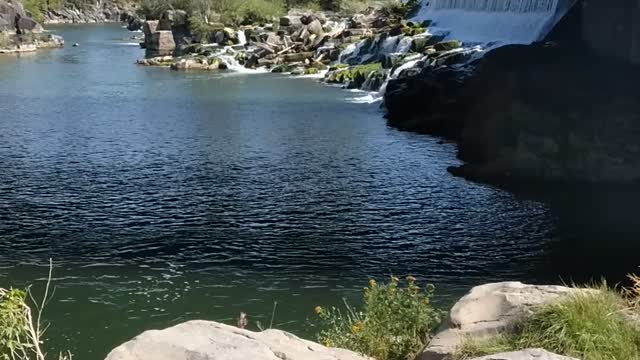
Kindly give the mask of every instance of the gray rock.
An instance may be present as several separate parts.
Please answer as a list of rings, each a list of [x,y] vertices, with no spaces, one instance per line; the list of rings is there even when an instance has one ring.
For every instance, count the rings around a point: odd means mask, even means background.
[[[291,27],[298,27],[302,26],[301,20],[301,16],[290,15],[286,15],[288,16],[282,16],[280,19],[280,26]]]
[[[371,13],[373,14],[356,14],[350,19],[349,23],[350,27],[355,29],[368,28],[372,27],[372,25],[376,18],[375,14]]]
[[[481,339],[489,338],[498,334],[513,331],[517,324],[532,313],[536,307],[555,301],[565,296],[584,291],[592,291],[559,286],[544,286],[526,285],[519,282],[504,282],[487,284],[475,287],[466,295],[458,301],[450,311],[449,322],[446,327],[435,336],[422,354],[422,360],[440,360],[449,358],[465,338],[470,337]]]
[[[17,25],[22,33],[42,33],[44,30],[40,24],[33,19],[29,17],[23,16],[18,20]]]
[[[10,31],[13,27],[11,23],[7,20],[3,18],[0,15],[0,32],[3,31]]]
[[[504,353],[477,358],[471,360],[579,360],[577,359],[563,356],[548,352],[542,349],[528,349],[523,351]]]
[[[19,15],[24,18],[26,15],[25,11],[21,3],[16,1],[12,1],[0,0],[0,31],[15,31],[14,21],[17,13]]]
[[[190,321],[161,331],[155,330],[147,331],[128,342],[116,348],[107,355],[106,360],[138,360],[142,359],[167,360],[270,360],[365,360],[367,359],[349,350],[328,348],[312,342],[301,339],[288,333],[277,330],[269,330],[257,333],[218,323],[205,321]]]
[[[145,37],[149,36],[150,37],[152,33],[157,32],[158,28],[159,21],[155,20],[149,20],[144,22],[142,29],[145,36]]]
[[[316,19],[315,19],[307,25],[307,30],[312,34],[320,36],[324,35],[324,30],[322,25],[320,21]]]
[[[172,51],[175,49],[176,45],[171,31],[156,31],[151,34],[151,38],[149,42],[147,42],[147,50],[158,51],[162,52],[165,51]]]

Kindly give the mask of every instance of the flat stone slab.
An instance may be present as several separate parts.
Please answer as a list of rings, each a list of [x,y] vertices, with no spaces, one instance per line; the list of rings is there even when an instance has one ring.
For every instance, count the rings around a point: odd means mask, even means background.
[[[268,330],[261,332],[253,332],[214,322],[197,320],[183,323],[167,329],[146,331],[132,340],[116,348],[107,355],[106,360],[367,360],[367,358],[347,350],[325,347],[319,344],[304,340],[285,332],[277,330]]]

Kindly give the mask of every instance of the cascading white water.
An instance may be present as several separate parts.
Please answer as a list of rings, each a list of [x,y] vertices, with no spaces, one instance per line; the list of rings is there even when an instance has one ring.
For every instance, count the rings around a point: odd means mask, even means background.
[[[467,43],[527,44],[542,40],[574,4],[576,0],[423,0],[422,8],[414,20],[420,21],[427,20],[432,20],[431,31],[446,34],[447,38],[461,40]]]
[[[406,36],[408,37],[403,37],[399,42],[395,50],[396,53],[400,53],[403,54],[409,52],[411,48],[413,42],[413,38]]]
[[[239,42],[238,45],[242,45],[243,46],[247,44],[247,41],[245,32],[242,30],[238,30],[237,33],[237,37]]]
[[[353,44],[351,44],[343,50],[339,57],[339,63],[350,63],[354,61],[357,63],[364,63],[378,55],[406,54],[410,50],[413,39],[410,37],[404,37],[401,35],[385,37],[384,39],[378,38],[371,43],[371,40],[365,39]]]
[[[378,52],[381,54],[390,54],[394,53],[397,47],[400,40],[400,36],[390,36],[388,37],[382,41],[382,43]]]

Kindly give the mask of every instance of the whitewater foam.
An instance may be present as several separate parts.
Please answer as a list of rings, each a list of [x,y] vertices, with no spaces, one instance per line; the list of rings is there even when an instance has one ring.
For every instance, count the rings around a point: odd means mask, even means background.
[[[432,20],[430,30],[435,33],[444,34],[447,38],[460,40],[466,43],[523,44],[530,44],[543,39],[574,4],[576,0],[423,0],[422,8],[414,19],[417,21]]]

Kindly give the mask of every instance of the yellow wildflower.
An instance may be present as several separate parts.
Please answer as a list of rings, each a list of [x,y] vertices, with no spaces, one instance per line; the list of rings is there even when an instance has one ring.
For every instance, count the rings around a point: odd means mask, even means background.
[[[369,286],[372,287],[376,286],[377,284],[375,280],[374,279],[370,279],[369,282]]]
[[[321,313],[322,315],[323,310],[324,309],[320,306],[316,306],[314,310],[316,314],[320,315]]]
[[[362,322],[359,321],[355,323],[351,326],[351,329],[352,333],[356,334],[362,331],[363,327],[363,326]]]

